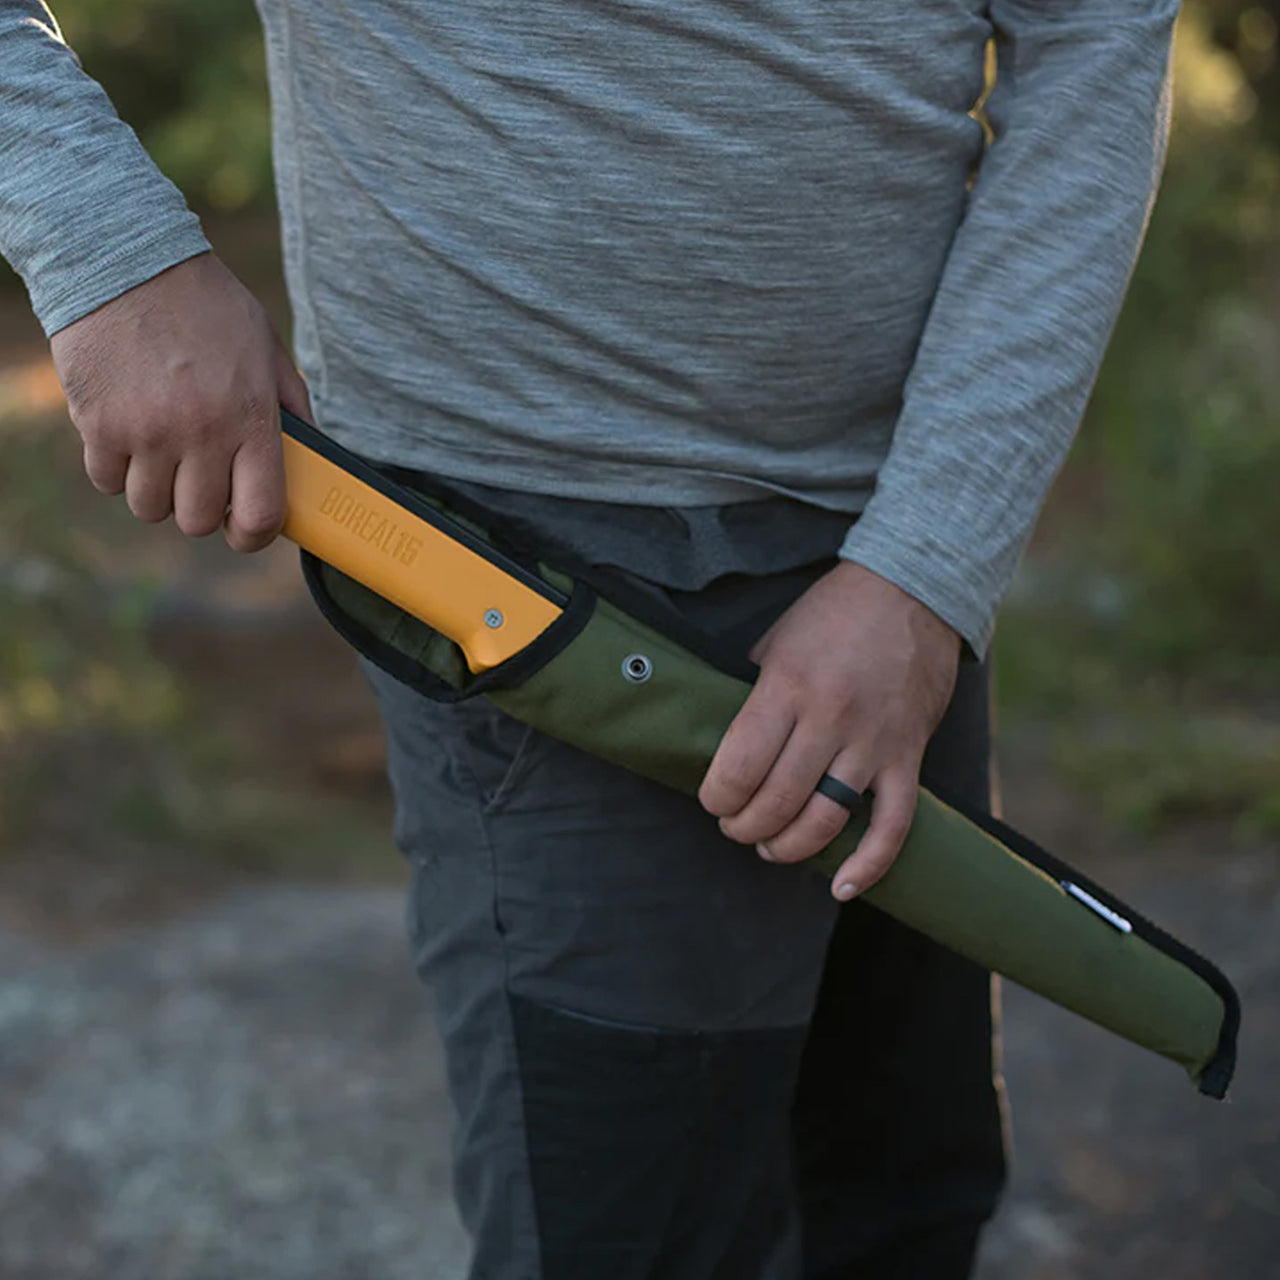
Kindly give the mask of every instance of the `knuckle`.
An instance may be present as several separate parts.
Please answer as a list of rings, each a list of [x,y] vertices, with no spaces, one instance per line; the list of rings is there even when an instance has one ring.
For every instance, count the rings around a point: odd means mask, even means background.
[[[171,437],[171,432],[167,419],[161,414],[153,413],[140,417],[131,430],[130,434],[134,452],[151,453],[159,453],[167,446]]]
[[[227,538],[228,545],[236,552],[247,554],[261,550],[269,543],[270,539],[246,534],[242,531],[233,531]]]
[[[91,413],[91,402],[86,395],[86,380],[75,370],[59,369],[59,375],[69,414],[76,425],[80,426],[82,420]]]
[[[255,432],[261,431],[273,422],[275,410],[274,397],[256,389],[248,391],[242,396],[239,407],[242,423]]]
[[[278,531],[277,527],[273,525],[264,528],[248,527],[241,521],[237,520],[228,524],[227,531],[227,542],[234,550],[242,552],[251,552],[263,549],[273,541]]]
[[[283,519],[283,509],[276,504],[255,504],[242,512],[237,512],[235,522],[241,533],[251,540],[268,539],[276,533]]]
[[[107,383],[103,376],[103,360],[101,354],[74,341],[77,322],[52,338],[50,346],[56,370],[73,419],[78,422],[79,415],[91,412],[100,401]]]
[[[793,784],[779,784],[761,797],[761,817],[766,820],[787,821],[799,811],[805,798]]]
[[[186,536],[199,538],[210,535],[220,527],[222,522],[221,517],[211,512],[200,512],[196,513],[184,513],[175,515],[175,522],[180,531]]]
[[[697,799],[705,811],[714,816],[722,817],[731,811],[724,801],[723,790],[713,781],[704,778],[697,793]]]
[[[722,777],[719,789],[722,795],[731,805],[738,806],[749,798],[752,788],[744,770],[736,770]]]
[[[815,837],[825,844],[839,835],[849,821],[849,813],[833,805],[829,806],[824,805],[813,813],[810,825]]]
[[[769,846],[772,861],[783,864],[793,864],[805,860],[817,851],[808,844],[789,841],[785,842],[780,841]]]
[[[153,524],[163,522],[169,516],[169,508],[165,505],[158,502],[150,502],[143,500],[135,500],[129,503],[130,509],[135,518],[142,522]]]
[[[111,435],[106,416],[98,405],[92,403],[86,404],[74,399],[69,390],[67,394],[69,415],[75,427],[86,441],[96,443],[106,440]]]
[[[230,522],[224,530],[225,541],[232,550],[239,553],[249,553],[260,549],[260,543]]]
[[[185,423],[183,433],[186,443],[202,451],[215,443],[221,434],[221,424],[213,415],[206,413],[191,416]]]
[[[762,691],[767,693],[771,700],[776,700],[780,705],[793,706],[802,701],[808,686],[808,673],[785,662],[777,661],[764,669],[758,684]]]
[[[105,458],[87,451],[84,462],[85,473],[96,490],[105,494],[118,494],[123,490],[125,469],[120,460],[113,458]]]
[[[744,775],[730,767],[726,767],[706,776],[699,790],[699,800],[707,811],[717,816],[725,816],[736,812],[750,793]]]

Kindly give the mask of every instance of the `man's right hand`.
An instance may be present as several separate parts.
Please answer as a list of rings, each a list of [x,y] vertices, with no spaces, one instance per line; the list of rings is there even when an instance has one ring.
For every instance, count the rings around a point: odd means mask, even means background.
[[[186,260],[118,297],[53,335],[50,347],[74,423],[83,438],[85,470],[95,487],[106,494],[124,493],[132,513],[142,521],[161,522],[171,514],[184,534],[203,537],[221,527],[232,549],[251,552],[269,544],[280,530],[285,514],[285,489],[278,404],[310,422],[311,413],[305,385],[259,302],[211,252]]]

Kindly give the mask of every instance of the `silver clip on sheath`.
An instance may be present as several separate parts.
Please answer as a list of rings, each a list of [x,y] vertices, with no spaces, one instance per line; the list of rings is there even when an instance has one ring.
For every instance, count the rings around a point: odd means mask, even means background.
[[[1115,912],[1079,886],[1069,881],[1063,880],[1059,883],[1066,892],[1119,931],[1125,934],[1132,933],[1132,923]]]

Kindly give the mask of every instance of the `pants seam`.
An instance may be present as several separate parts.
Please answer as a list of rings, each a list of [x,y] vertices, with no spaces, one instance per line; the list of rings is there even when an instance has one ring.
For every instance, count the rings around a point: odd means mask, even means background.
[[[510,959],[500,912],[501,880],[500,865],[495,843],[490,834],[487,809],[482,805],[476,812],[476,825],[489,862],[491,893],[492,939],[500,960],[502,985],[502,1032],[508,1059],[512,1065],[519,1120],[518,1142],[522,1165],[524,1202],[533,1248],[529,1258],[536,1268],[528,1273],[528,1280],[543,1280],[542,1241],[533,1184],[532,1155],[529,1146],[529,1129],[516,1035],[511,1010],[511,984]],[[477,1275],[471,1280],[485,1280]],[[516,1280],[505,1276],[499,1280]]]

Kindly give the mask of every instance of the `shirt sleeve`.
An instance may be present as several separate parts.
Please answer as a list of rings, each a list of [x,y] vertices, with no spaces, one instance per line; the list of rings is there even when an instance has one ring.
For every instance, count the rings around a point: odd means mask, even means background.
[[[947,261],[904,392],[893,441],[867,509],[846,537],[840,553],[902,587],[955,627],[980,657],[989,645],[996,612],[1054,477],[1074,437],[1133,268],[1162,166],[1168,127],[1171,36],[1178,4],[1163,0],[993,0],[988,12],[997,37],[997,81],[986,110],[994,133]]]
[[[209,248],[198,221],[175,186],[159,172],[132,131],[118,117],[102,88],[83,71],[42,0],[3,0],[0,13],[0,251],[24,280],[40,323],[50,335],[136,285]]]

